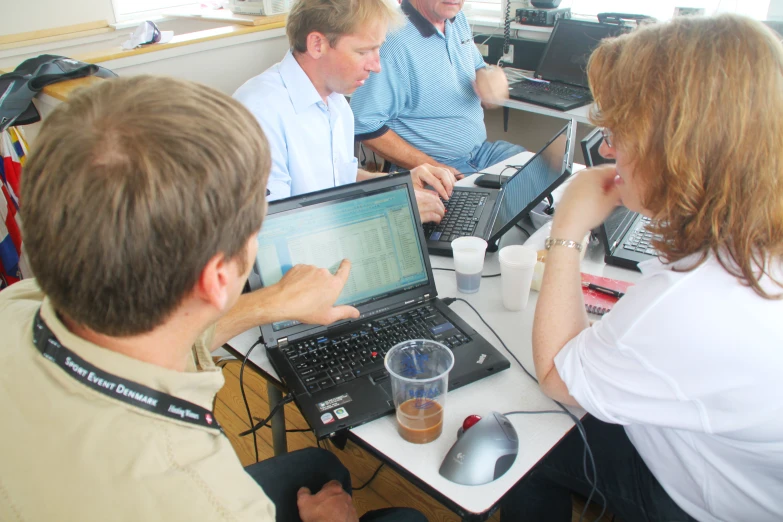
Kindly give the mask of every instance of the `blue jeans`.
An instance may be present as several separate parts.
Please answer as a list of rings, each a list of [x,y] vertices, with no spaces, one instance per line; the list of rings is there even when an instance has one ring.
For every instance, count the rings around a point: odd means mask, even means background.
[[[500,140],[493,142],[486,141],[472,150],[468,156],[442,162],[464,173],[469,174],[475,172],[479,172],[486,168],[501,162],[509,158],[526,150],[524,147]],[[391,165],[389,172],[394,173],[403,170],[395,165]]]
[[[624,522],[696,522],[675,503],[652,474],[628,438],[622,426],[605,423],[589,415],[582,421],[596,464],[598,488],[606,498],[608,509]],[[571,493],[576,491],[587,498],[591,489],[585,478],[583,466],[583,454],[584,444],[577,430],[573,429],[522,481],[506,494],[501,502],[501,522],[547,521],[552,522],[570,522],[572,518]],[[601,505],[601,501],[596,494],[591,501]]]
[[[265,494],[276,505],[276,522],[301,522],[297,504],[297,491],[302,487],[308,487],[314,495],[329,481],[336,480],[340,482],[347,493],[352,493],[350,474],[335,455],[328,451],[318,448],[307,448],[301,450],[274,457],[246,467],[245,471],[261,486]],[[368,512],[362,516],[359,522],[427,522],[426,518],[418,511],[408,508],[387,508]]]

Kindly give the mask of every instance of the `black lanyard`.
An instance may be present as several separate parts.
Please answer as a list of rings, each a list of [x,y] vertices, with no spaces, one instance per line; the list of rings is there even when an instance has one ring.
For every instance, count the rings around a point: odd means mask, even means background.
[[[115,376],[92,365],[74,353],[62,344],[42,319],[39,310],[36,315],[33,328],[33,343],[43,356],[59,365],[70,376],[96,391],[125,403],[170,418],[223,432],[211,411],[190,402],[153,389],[138,383]]]

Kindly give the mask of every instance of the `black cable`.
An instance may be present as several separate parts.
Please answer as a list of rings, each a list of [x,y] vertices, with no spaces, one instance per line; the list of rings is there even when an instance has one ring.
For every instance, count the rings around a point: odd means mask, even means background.
[[[253,418],[249,406],[245,392],[243,380],[244,370],[251,353],[255,348],[257,346],[263,343],[263,337],[259,337],[257,341],[250,347],[243,360],[239,374],[239,380],[241,393],[248,417],[250,426],[253,426]],[[259,457],[257,440],[254,434],[253,439],[256,463],[259,461]]]
[[[370,478],[370,479],[360,486],[356,487],[352,487],[353,492],[363,489],[369,485],[376,477],[385,464],[381,463]]]
[[[283,407],[288,403],[292,402],[294,398],[292,394],[287,395],[276,405],[272,409],[268,417],[263,420],[259,422],[250,429],[240,433],[239,436],[243,437],[252,433],[253,434],[258,430],[267,425],[274,415]]]
[[[496,274],[483,275],[480,277],[485,278],[489,278],[498,277],[502,274],[498,273]],[[455,269],[447,268],[432,267],[433,270],[451,271],[455,271]]]
[[[504,24],[503,41],[502,55],[504,56],[508,54],[510,46],[510,27],[511,19],[510,15],[511,9],[511,2],[507,0],[506,4]]]
[[[528,239],[531,235],[531,233],[521,225],[519,223],[515,223],[515,226],[518,228],[527,235]]]
[[[512,412],[513,413],[526,413],[530,414],[547,413],[567,414],[575,424],[579,433],[583,440],[585,447],[583,455],[583,467],[586,481],[592,487],[578,521],[582,522],[585,514],[594,495],[597,494],[603,501],[602,509],[598,517],[594,522],[600,522],[606,510],[606,498],[600,491],[597,486],[597,470],[592,451],[587,440],[586,433],[582,424],[581,420],[568,410],[563,404],[553,399],[554,401],[562,411]],[[471,303],[462,298],[443,298],[442,300],[448,307],[455,301],[459,301],[463,302],[469,306],[483,323],[493,334],[508,353],[516,362],[519,366],[532,380],[538,384],[538,380],[532,375],[516,356],[508,347],[494,329],[486,322],[482,316]],[[592,467],[592,480],[587,467],[587,460],[588,456]]]

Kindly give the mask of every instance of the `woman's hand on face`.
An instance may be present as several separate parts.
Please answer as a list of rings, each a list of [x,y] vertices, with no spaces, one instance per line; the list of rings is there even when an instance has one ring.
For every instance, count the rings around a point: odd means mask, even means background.
[[[615,207],[621,203],[620,194],[615,182],[617,174],[615,166],[611,163],[597,167],[591,168],[578,172],[568,186],[556,207],[552,227],[551,236],[560,239],[567,239],[580,242],[588,232],[603,223]]]

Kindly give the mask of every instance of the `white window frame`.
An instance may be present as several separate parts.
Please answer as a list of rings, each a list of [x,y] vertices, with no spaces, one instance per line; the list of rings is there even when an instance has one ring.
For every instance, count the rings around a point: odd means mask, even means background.
[[[116,23],[138,20],[142,20],[159,17],[167,12],[184,8],[191,8],[196,12],[200,10],[201,2],[190,0],[111,0],[115,15]],[[138,9],[133,7],[138,5]]]

